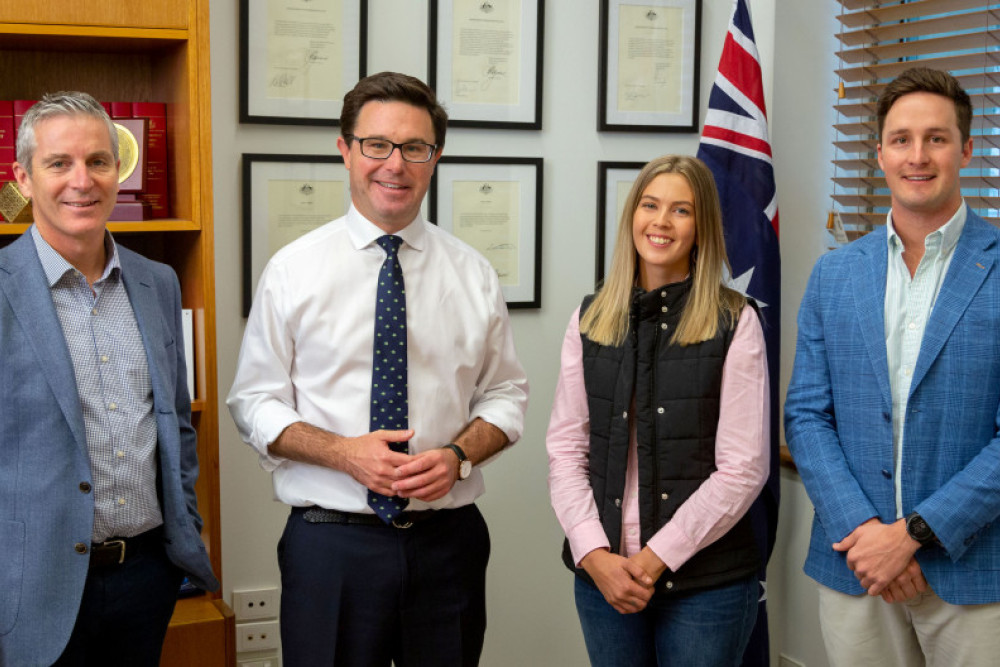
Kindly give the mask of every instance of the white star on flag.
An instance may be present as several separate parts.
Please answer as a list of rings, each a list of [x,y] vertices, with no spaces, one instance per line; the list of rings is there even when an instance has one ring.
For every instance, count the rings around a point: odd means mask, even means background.
[[[734,278],[730,273],[728,268],[724,268],[725,282],[730,288],[735,290],[748,297],[752,296],[747,291],[756,267],[752,267],[739,276]],[[754,297],[759,307],[764,308],[768,307],[768,304],[755,297]]]

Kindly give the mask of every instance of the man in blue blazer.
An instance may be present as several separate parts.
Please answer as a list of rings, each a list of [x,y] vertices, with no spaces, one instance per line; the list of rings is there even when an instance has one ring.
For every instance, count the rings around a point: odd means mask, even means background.
[[[879,159],[891,193],[891,210],[885,226],[817,261],[800,308],[795,366],[785,405],[786,438],[816,512],[805,570],[820,586],[820,619],[827,651],[833,665],[994,665],[1000,652],[1000,436],[1000,232],[964,206],[958,173],[972,158],[970,99],[950,74],[921,68],[908,70],[888,85],[878,101]]]
[[[34,225],[0,253],[0,665],[156,665],[183,574],[205,589],[217,588],[201,536],[194,487],[198,466],[184,358],[179,284],[173,271],[116,245],[106,227],[118,190],[118,144],[115,128],[100,105],[83,92],[47,95],[25,115],[18,135],[15,174],[21,191],[33,201]]]

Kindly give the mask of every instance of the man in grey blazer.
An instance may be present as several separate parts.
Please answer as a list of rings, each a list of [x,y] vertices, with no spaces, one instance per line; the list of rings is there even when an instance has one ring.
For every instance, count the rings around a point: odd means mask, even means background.
[[[156,665],[183,574],[203,588],[218,588],[202,541],[194,488],[198,465],[186,382],[179,283],[172,270],[118,246],[105,227],[118,190],[118,139],[112,121],[93,98],[83,93],[48,94],[25,115],[19,131],[14,172],[22,193],[33,201],[34,226],[0,252],[0,665]]]
[[[1000,232],[966,207],[960,187],[960,170],[969,164],[973,151],[970,98],[951,74],[915,67],[888,84],[878,101],[878,158],[892,196],[887,225],[818,260],[801,304],[795,365],[785,404],[786,437],[816,512],[805,571],[819,583],[820,621],[832,665],[995,665],[1000,653],[1000,426]]]

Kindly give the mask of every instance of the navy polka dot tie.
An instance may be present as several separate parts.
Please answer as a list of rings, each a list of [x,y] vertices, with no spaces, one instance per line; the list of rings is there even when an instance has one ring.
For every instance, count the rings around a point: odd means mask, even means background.
[[[404,280],[397,254],[402,238],[386,234],[375,241],[386,251],[386,257],[379,273],[375,313],[372,384],[370,410],[370,430],[404,430],[408,428],[407,378],[407,336]],[[368,501],[377,516],[388,524],[406,508],[409,499],[385,496],[369,490]],[[395,451],[408,452],[408,441],[389,444]]]

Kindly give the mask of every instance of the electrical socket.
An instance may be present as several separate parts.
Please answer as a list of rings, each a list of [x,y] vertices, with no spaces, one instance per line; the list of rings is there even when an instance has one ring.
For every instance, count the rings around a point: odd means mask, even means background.
[[[265,621],[267,622],[241,623],[236,624],[237,648],[238,653],[244,652],[259,651],[278,648],[279,636],[279,621]]]
[[[269,618],[276,618],[278,614],[278,588],[273,588],[238,591],[233,591],[233,607],[237,621],[253,620]]]
[[[263,659],[259,659],[243,660],[238,662],[238,667],[278,667],[277,658],[265,658]]]

